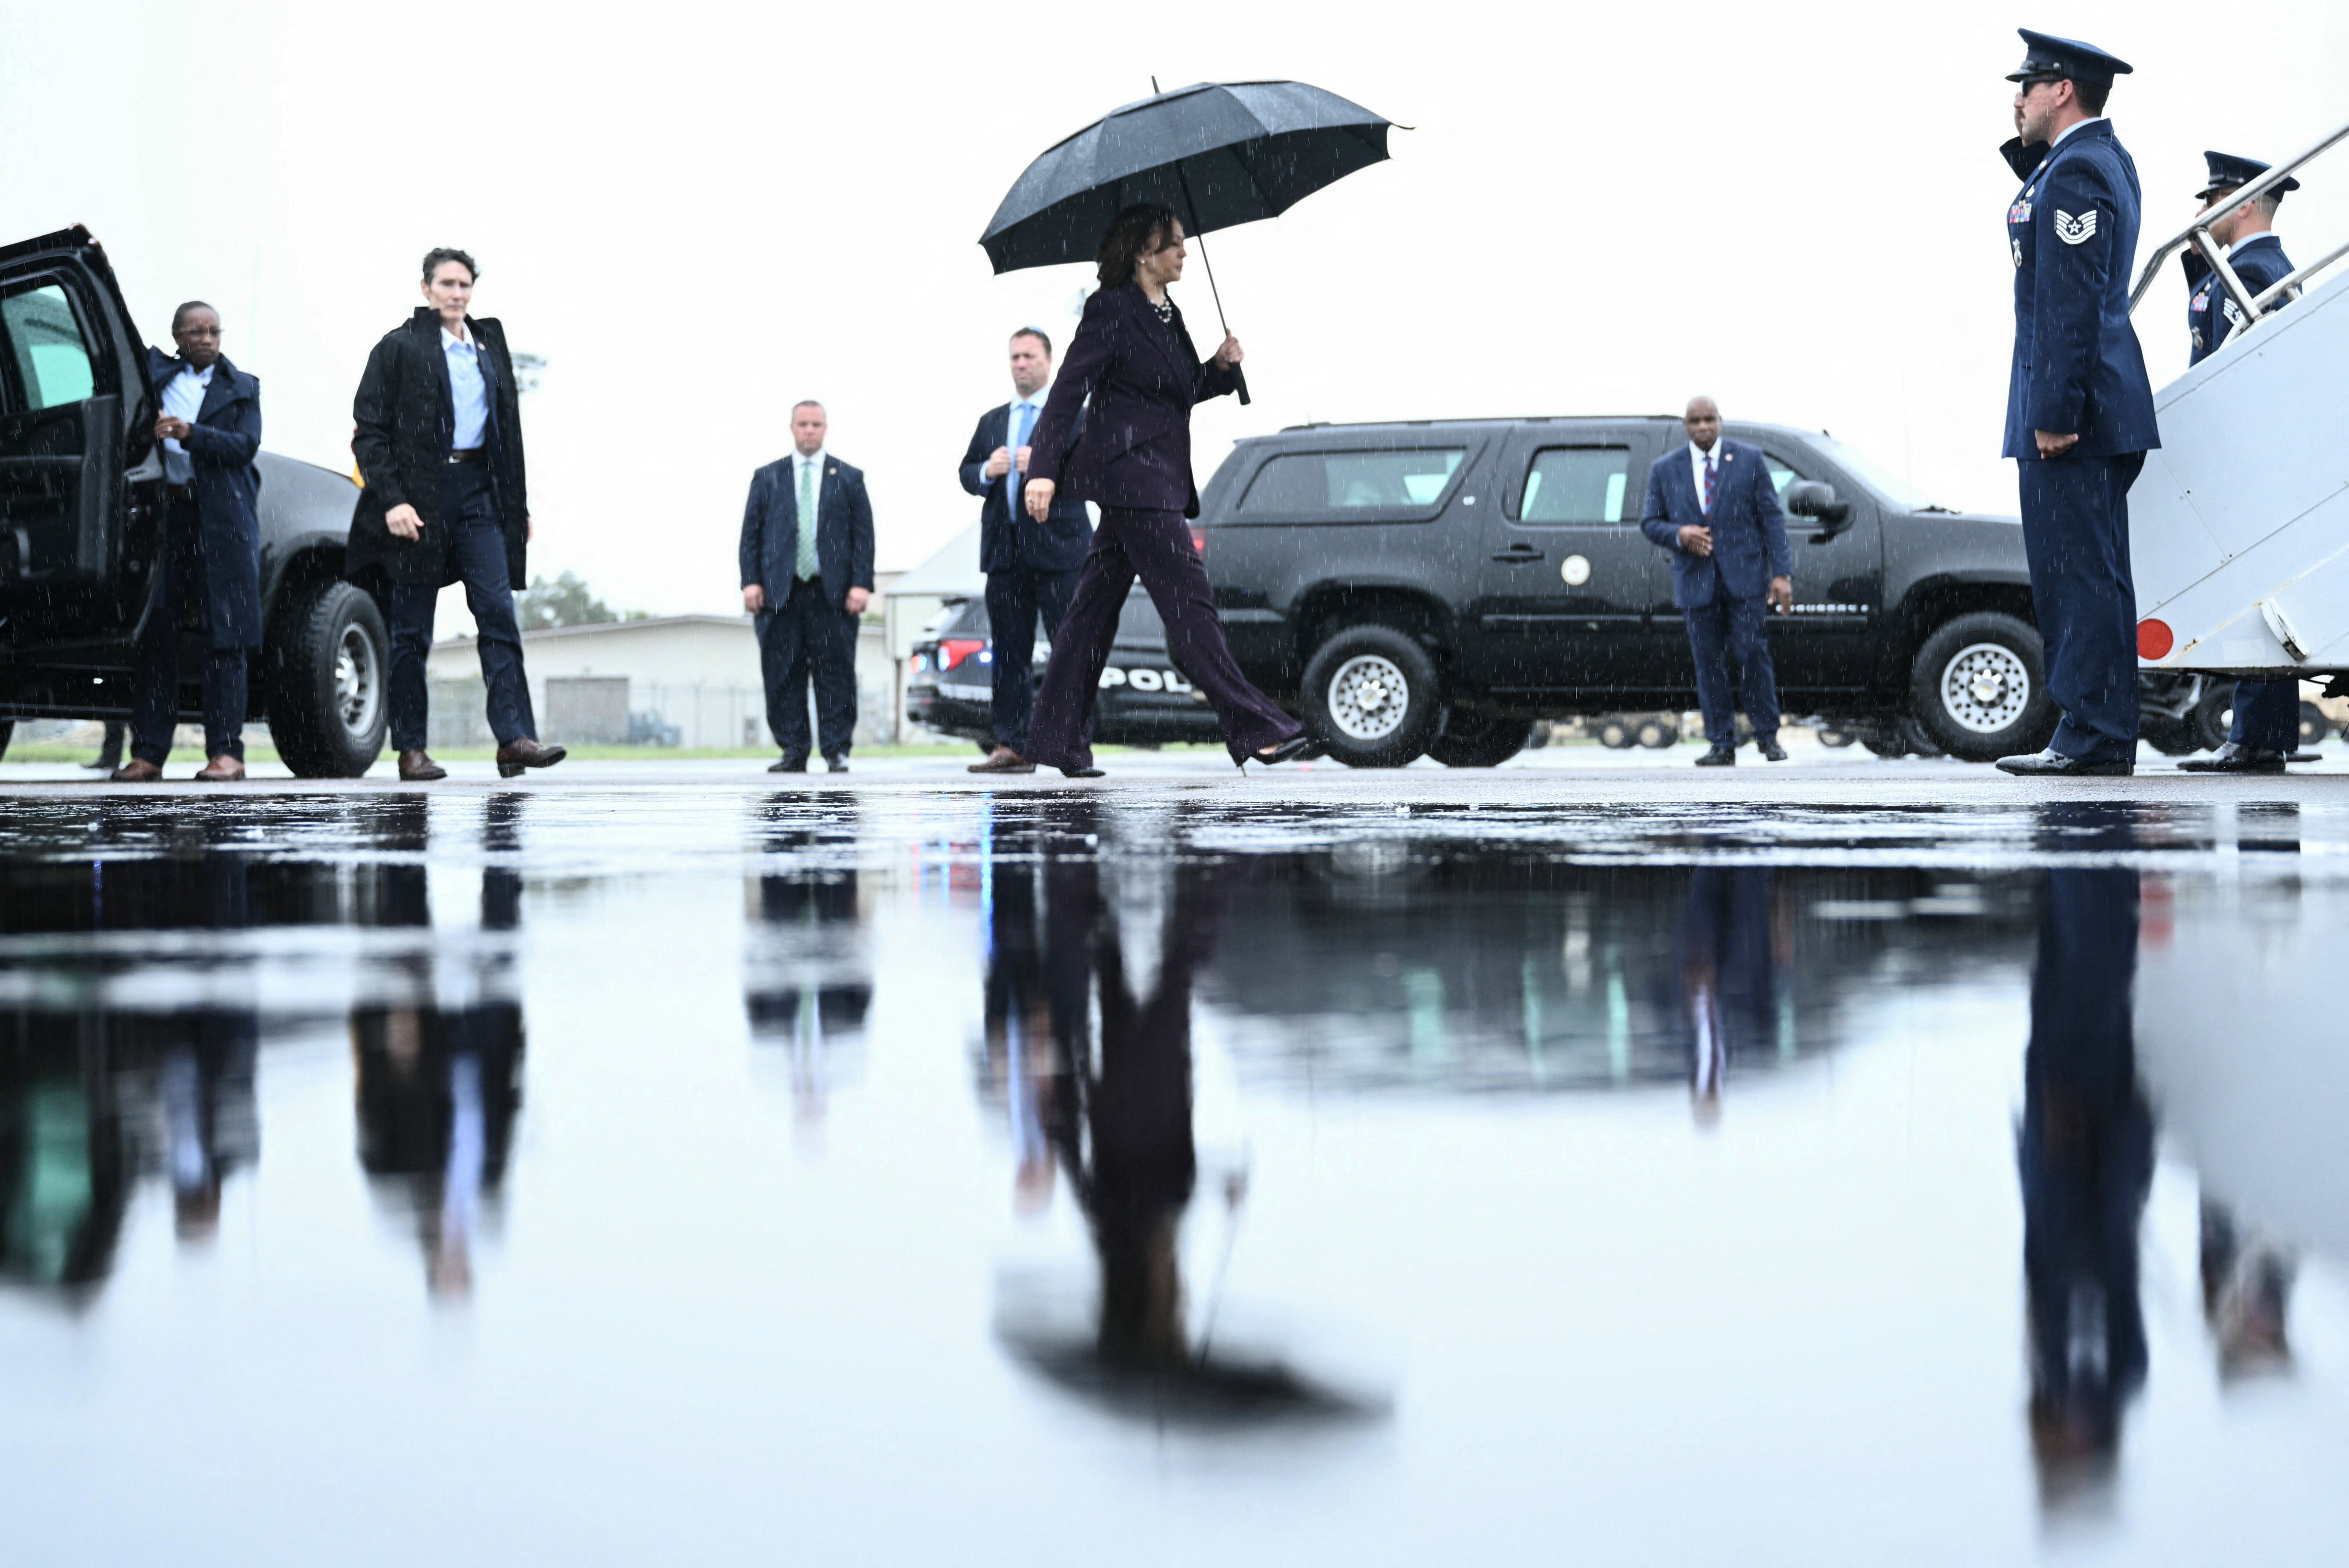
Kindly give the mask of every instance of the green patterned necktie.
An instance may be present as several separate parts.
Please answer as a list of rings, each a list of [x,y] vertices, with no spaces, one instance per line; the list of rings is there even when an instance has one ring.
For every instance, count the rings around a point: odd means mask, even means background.
[[[797,555],[795,574],[799,579],[812,580],[819,575],[816,542],[817,483],[814,461],[804,460],[800,462],[800,479],[798,503]]]

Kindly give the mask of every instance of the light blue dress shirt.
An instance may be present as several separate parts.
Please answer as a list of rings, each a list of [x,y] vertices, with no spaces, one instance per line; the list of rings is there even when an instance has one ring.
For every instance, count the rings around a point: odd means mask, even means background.
[[[1040,392],[1034,396],[1016,400],[1009,406],[1006,437],[1012,462],[1000,482],[1006,488],[1007,500],[1015,520],[1024,515],[1022,506],[1025,475],[1018,462],[1019,450],[1027,441],[1040,418],[1046,393]]]
[[[450,379],[455,424],[453,448],[457,452],[477,449],[483,445],[488,417],[487,387],[479,364],[479,350],[468,328],[461,338],[443,328],[444,353]]]

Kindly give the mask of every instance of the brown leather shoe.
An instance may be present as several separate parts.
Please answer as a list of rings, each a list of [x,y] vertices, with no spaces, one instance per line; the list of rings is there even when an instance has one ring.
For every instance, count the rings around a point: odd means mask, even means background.
[[[160,782],[163,775],[163,770],[159,764],[139,758],[134,758],[109,774],[110,782],[133,783],[138,784]]]
[[[1025,760],[1019,753],[999,742],[988,757],[980,762],[969,765],[968,772],[978,774],[1026,774],[1035,773],[1035,764]]]
[[[191,776],[197,782],[242,782],[247,777],[243,761],[231,753],[224,753],[211,758],[205,766]]]
[[[563,746],[543,746],[533,738],[524,737],[499,747],[495,755],[499,774],[502,778],[516,777],[527,768],[541,768],[552,766],[563,761],[567,753]]]
[[[401,752],[398,761],[398,776],[403,782],[432,782],[446,778],[446,770],[430,758],[427,751],[419,748]]]

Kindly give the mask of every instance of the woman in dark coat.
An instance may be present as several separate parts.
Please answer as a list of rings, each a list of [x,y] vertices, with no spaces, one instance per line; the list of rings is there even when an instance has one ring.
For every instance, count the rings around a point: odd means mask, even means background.
[[[425,668],[439,588],[462,581],[473,618],[501,777],[560,762],[564,750],[538,744],[512,593],[527,587],[526,546],[532,535],[516,379],[500,321],[471,318],[468,308],[478,268],[463,251],[438,247],[423,258],[423,305],[372,350],[355,400],[353,448],[365,484],[351,529],[345,575],[383,604],[389,633],[389,722],[402,780],[425,781],[446,776],[425,751],[429,703]]]
[[[161,777],[180,711],[180,635],[189,619],[204,627],[209,645],[202,675],[206,765],[192,776],[210,783],[243,779],[242,728],[248,708],[247,653],[263,643],[255,464],[263,426],[257,379],[236,369],[220,352],[222,331],[218,312],[201,301],[180,306],[171,327],[178,356],[149,348],[149,373],[160,411],[155,429],[165,466],[168,503],[165,550],[138,642],[132,691],[132,759],[109,775],[119,782],[154,782]]]
[[[1237,338],[1227,336],[1213,358],[1201,361],[1165,286],[1180,278],[1185,256],[1183,228],[1171,208],[1147,203],[1127,207],[1112,223],[1099,253],[1100,288],[1090,299],[1031,441],[1031,471],[1023,494],[1030,516],[1045,521],[1063,477],[1073,498],[1099,503],[1102,514],[1038,695],[1026,757],[1073,777],[1098,777],[1087,740],[1099,682],[1129,588],[1138,575],[1165,623],[1170,657],[1215,708],[1235,763],[1290,761],[1311,749],[1299,724],[1246,680],[1230,654],[1204,566],[1186,523],[1199,512],[1190,462],[1189,415],[1195,402],[1233,390],[1233,369],[1244,357]],[[1081,410],[1085,426],[1071,445]]]

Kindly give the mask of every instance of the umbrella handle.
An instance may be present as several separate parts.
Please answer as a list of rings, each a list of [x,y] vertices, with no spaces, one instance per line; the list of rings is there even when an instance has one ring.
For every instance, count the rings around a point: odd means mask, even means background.
[[[1238,400],[1244,406],[1249,404],[1252,400],[1242,365],[1235,364],[1228,369]]]

